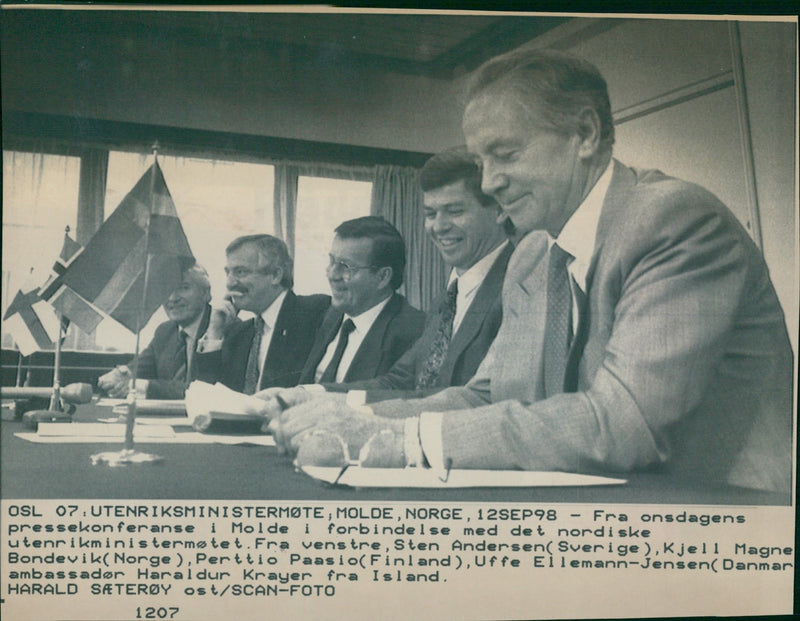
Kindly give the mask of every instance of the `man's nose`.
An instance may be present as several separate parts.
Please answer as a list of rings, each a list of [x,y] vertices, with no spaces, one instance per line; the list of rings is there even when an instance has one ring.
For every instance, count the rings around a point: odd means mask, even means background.
[[[491,196],[504,187],[507,183],[507,178],[505,174],[495,166],[490,163],[486,163],[484,162],[482,166],[481,189],[484,193]]]

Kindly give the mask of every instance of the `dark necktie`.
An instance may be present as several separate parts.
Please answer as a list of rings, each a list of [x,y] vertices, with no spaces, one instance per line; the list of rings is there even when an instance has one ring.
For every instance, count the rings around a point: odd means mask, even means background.
[[[448,288],[446,296],[439,308],[438,317],[438,325],[426,359],[416,381],[416,389],[430,388],[436,385],[441,367],[446,357],[452,336],[453,321],[455,316],[458,291],[458,280],[454,280]]]
[[[185,383],[187,379],[187,333],[183,330],[179,328],[179,340],[178,347],[175,354],[175,362],[176,370],[173,377],[174,380]]]
[[[320,378],[319,383],[325,383],[336,382],[336,377],[343,354],[347,346],[350,333],[354,330],[355,326],[351,319],[347,319],[341,324],[340,334],[333,356]]]
[[[557,245],[553,244],[549,253],[546,319],[544,345],[544,381],[545,393],[547,397],[564,392],[564,384],[569,348],[572,335],[572,302],[567,265],[571,255]]]
[[[260,315],[256,315],[254,322],[254,334],[249,353],[245,372],[244,393],[249,395],[253,394],[258,390],[259,372],[259,359],[260,349],[264,328],[264,320]]]

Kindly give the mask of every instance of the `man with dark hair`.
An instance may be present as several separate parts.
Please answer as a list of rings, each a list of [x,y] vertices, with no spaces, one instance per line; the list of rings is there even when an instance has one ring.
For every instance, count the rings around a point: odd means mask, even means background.
[[[270,235],[250,235],[234,239],[226,249],[226,273],[228,293],[223,303],[213,310],[206,336],[200,341],[196,358],[197,379],[211,383],[220,382],[234,390],[250,394],[271,386],[294,386],[297,382],[322,317],[331,303],[327,295],[296,296],[291,289],[293,285],[293,263],[284,242]],[[240,321],[237,316],[240,311],[248,311],[256,315],[252,320]]]
[[[386,372],[420,336],[424,322],[424,313],[410,306],[403,296],[395,292],[402,283],[405,264],[405,248],[401,234],[389,223],[380,217],[368,216],[343,222],[336,229],[330,252],[327,275],[331,289],[331,307],[325,316],[300,377],[301,384],[355,381],[369,379]]]
[[[290,389],[271,389],[257,395],[268,400],[279,393],[284,405],[296,405],[323,394],[350,391],[349,402],[364,399],[368,402],[391,398],[425,396],[448,386],[464,385],[474,374],[495,337],[502,318],[501,294],[503,277],[513,248],[506,240],[504,222],[497,222],[501,212],[497,202],[480,191],[480,172],[474,158],[462,146],[449,149],[430,158],[420,171],[420,183],[423,195],[425,229],[445,261],[452,269],[447,288],[434,304],[421,337],[387,372],[372,379],[339,384],[305,385]],[[276,401],[273,410],[280,409]],[[365,391],[362,395],[351,391]]]
[[[630,168],[612,158],[613,128],[605,82],[595,67],[582,60],[554,52],[520,50],[488,61],[474,77],[462,121],[467,144],[482,166],[482,190],[496,198],[523,237],[510,260],[503,292],[503,324],[484,363],[466,388],[450,388],[426,399],[375,403],[373,417],[337,404],[315,409],[308,403],[285,412],[275,426],[279,438],[297,453],[299,463],[341,463],[343,453],[329,438],[342,437],[354,451],[378,433],[380,442],[371,444],[369,465],[451,464],[453,468],[471,468],[625,472],[653,469],[712,485],[727,484],[780,492],[788,502],[791,490],[792,400],[792,353],[782,312],[761,253],[732,213],[705,189],[658,172]]]
[[[209,322],[211,293],[207,272],[197,264],[185,271],[180,285],[170,294],[163,306],[169,320],[158,325],[150,344],[140,353],[137,373],[136,388],[142,397],[153,399],[183,399],[187,384],[195,377],[194,356],[197,341],[204,335]],[[129,364],[116,367],[98,379],[98,388],[113,398],[123,398],[127,396],[132,376]]]

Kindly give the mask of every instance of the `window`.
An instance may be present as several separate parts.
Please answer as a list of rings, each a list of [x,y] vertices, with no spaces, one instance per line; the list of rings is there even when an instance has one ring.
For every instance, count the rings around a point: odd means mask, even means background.
[[[169,156],[159,156],[159,163],[191,248],[199,264],[206,268],[210,277],[213,295],[220,295],[225,291],[224,264],[224,250],[228,243],[237,236],[258,233],[271,233],[273,228],[272,206],[274,174],[271,165],[218,160]],[[152,155],[113,151],[109,155],[105,209],[106,219],[154,161]],[[97,344],[100,348],[133,351],[136,338],[113,320],[104,320],[96,331]],[[162,308],[158,310],[142,332],[141,343],[148,343],[156,326],[167,318]]]
[[[77,217],[80,157],[25,152],[3,151],[2,288],[3,314],[19,288],[26,286],[37,286],[43,284],[61,250],[65,227],[69,225],[74,239]],[[11,347],[13,342],[10,336],[4,333],[2,337],[2,347]]]
[[[300,176],[298,184],[295,230],[295,291],[300,294],[329,293],[329,287],[325,274],[325,269],[328,263],[328,255],[335,228],[343,221],[363,216],[369,215],[371,198],[372,183],[368,182],[316,177]]]

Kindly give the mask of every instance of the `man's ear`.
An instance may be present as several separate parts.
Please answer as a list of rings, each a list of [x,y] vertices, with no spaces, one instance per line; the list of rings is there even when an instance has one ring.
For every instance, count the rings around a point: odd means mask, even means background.
[[[590,159],[598,152],[600,144],[601,124],[598,114],[593,108],[585,107],[578,113],[578,124],[577,133],[579,140],[578,156],[582,159]]]
[[[379,276],[379,288],[383,288],[386,287],[391,288],[390,285],[393,275],[393,268],[387,266],[381,267],[377,270]]]
[[[272,271],[271,278],[272,284],[275,285],[279,284],[282,280],[284,275],[282,268],[277,267]]]

